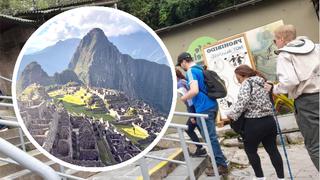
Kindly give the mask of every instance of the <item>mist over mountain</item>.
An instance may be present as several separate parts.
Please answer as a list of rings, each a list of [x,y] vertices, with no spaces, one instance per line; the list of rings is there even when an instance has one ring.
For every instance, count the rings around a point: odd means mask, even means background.
[[[90,31],[80,42],[68,67],[76,73],[79,78],[84,84],[95,87],[100,87],[116,89],[125,92],[128,96],[141,98],[147,103],[156,107],[163,112],[168,113],[170,110],[172,98],[172,78],[170,68],[169,66],[159,64],[142,59],[134,59],[130,56],[119,52],[118,48],[110,42],[101,29],[95,28]]]

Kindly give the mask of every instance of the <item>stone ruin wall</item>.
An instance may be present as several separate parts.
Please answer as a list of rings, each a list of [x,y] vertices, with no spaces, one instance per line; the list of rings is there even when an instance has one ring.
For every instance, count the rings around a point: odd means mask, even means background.
[[[53,118],[50,123],[49,131],[47,135],[47,137],[44,143],[43,147],[46,151],[50,152],[50,151],[52,148],[55,138],[56,135],[58,130],[58,124],[59,116],[57,112],[54,112],[53,114]]]

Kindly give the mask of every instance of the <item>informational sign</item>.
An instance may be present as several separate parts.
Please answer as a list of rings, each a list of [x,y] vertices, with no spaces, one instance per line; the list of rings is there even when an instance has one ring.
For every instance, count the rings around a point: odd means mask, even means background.
[[[234,72],[235,68],[242,64],[246,64],[255,69],[254,63],[253,63],[250,51],[248,47],[246,38],[245,34],[240,34],[229,38],[221,40],[214,44],[204,47],[203,50],[205,65],[207,65],[207,68],[214,71],[218,73],[218,74],[225,82],[228,93],[225,98],[217,99],[219,106],[222,118],[226,118],[226,113],[237,100],[238,93],[239,91],[240,85],[237,80]]]

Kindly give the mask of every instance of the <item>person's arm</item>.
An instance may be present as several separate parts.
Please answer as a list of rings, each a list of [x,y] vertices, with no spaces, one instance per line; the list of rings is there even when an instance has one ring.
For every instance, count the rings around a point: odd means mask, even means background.
[[[248,80],[244,82],[244,83],[240,88],[237,101],[233,106],[233,108],[229,111],[227,115],[228,119],[237,120],[246,109],[248,103],[250,99],[251,94],[251,88],[252,88]]]
[[[288,92],[289,91],[296,87],[299,83],[299,79],[298,78],[295,70],[291,61],[291,57],[292,55],[288,53],[282,53],[278,56],[277,63],[277,74],[279,81],[279,83],[273,86],[273,93],[276,94],[287,94]]]
[[[192,80],[190,83],[190,88],[188,92],[184,95],[181,98],[182,101],[186,101],[187,99],[191,99],[199,93],[198,81],[196,80]]]

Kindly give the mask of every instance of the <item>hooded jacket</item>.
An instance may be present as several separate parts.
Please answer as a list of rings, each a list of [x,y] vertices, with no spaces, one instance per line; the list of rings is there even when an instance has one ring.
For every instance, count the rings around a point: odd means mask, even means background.
[[[270,100],[269,93],[264,89],[264,85],[265,81],[264,79],[258,76],[248,77],[245,81],[242,82],[239,92],[237,102],[232,106],[231,110],[227,113],[230,118],[234,120],[237,120],[244,111],[245,113],[245,117],[248,118],[258,118],[267,116],[273,114],[271,101]]]
[[[278,94],[282,93],[284,94],[288,94],[288,97],[296,99],[303,93],[312,93],[319,92],[320,82],[319,78],[320,58],[320,49],[319,45],[316,45],[305,36],[299,36],[294,40],[290,42],[285,46],[277,51],[279,54],[277,58],[277,75],[279,79],[279,84],[275,85],[273,89],[273,93]]]

